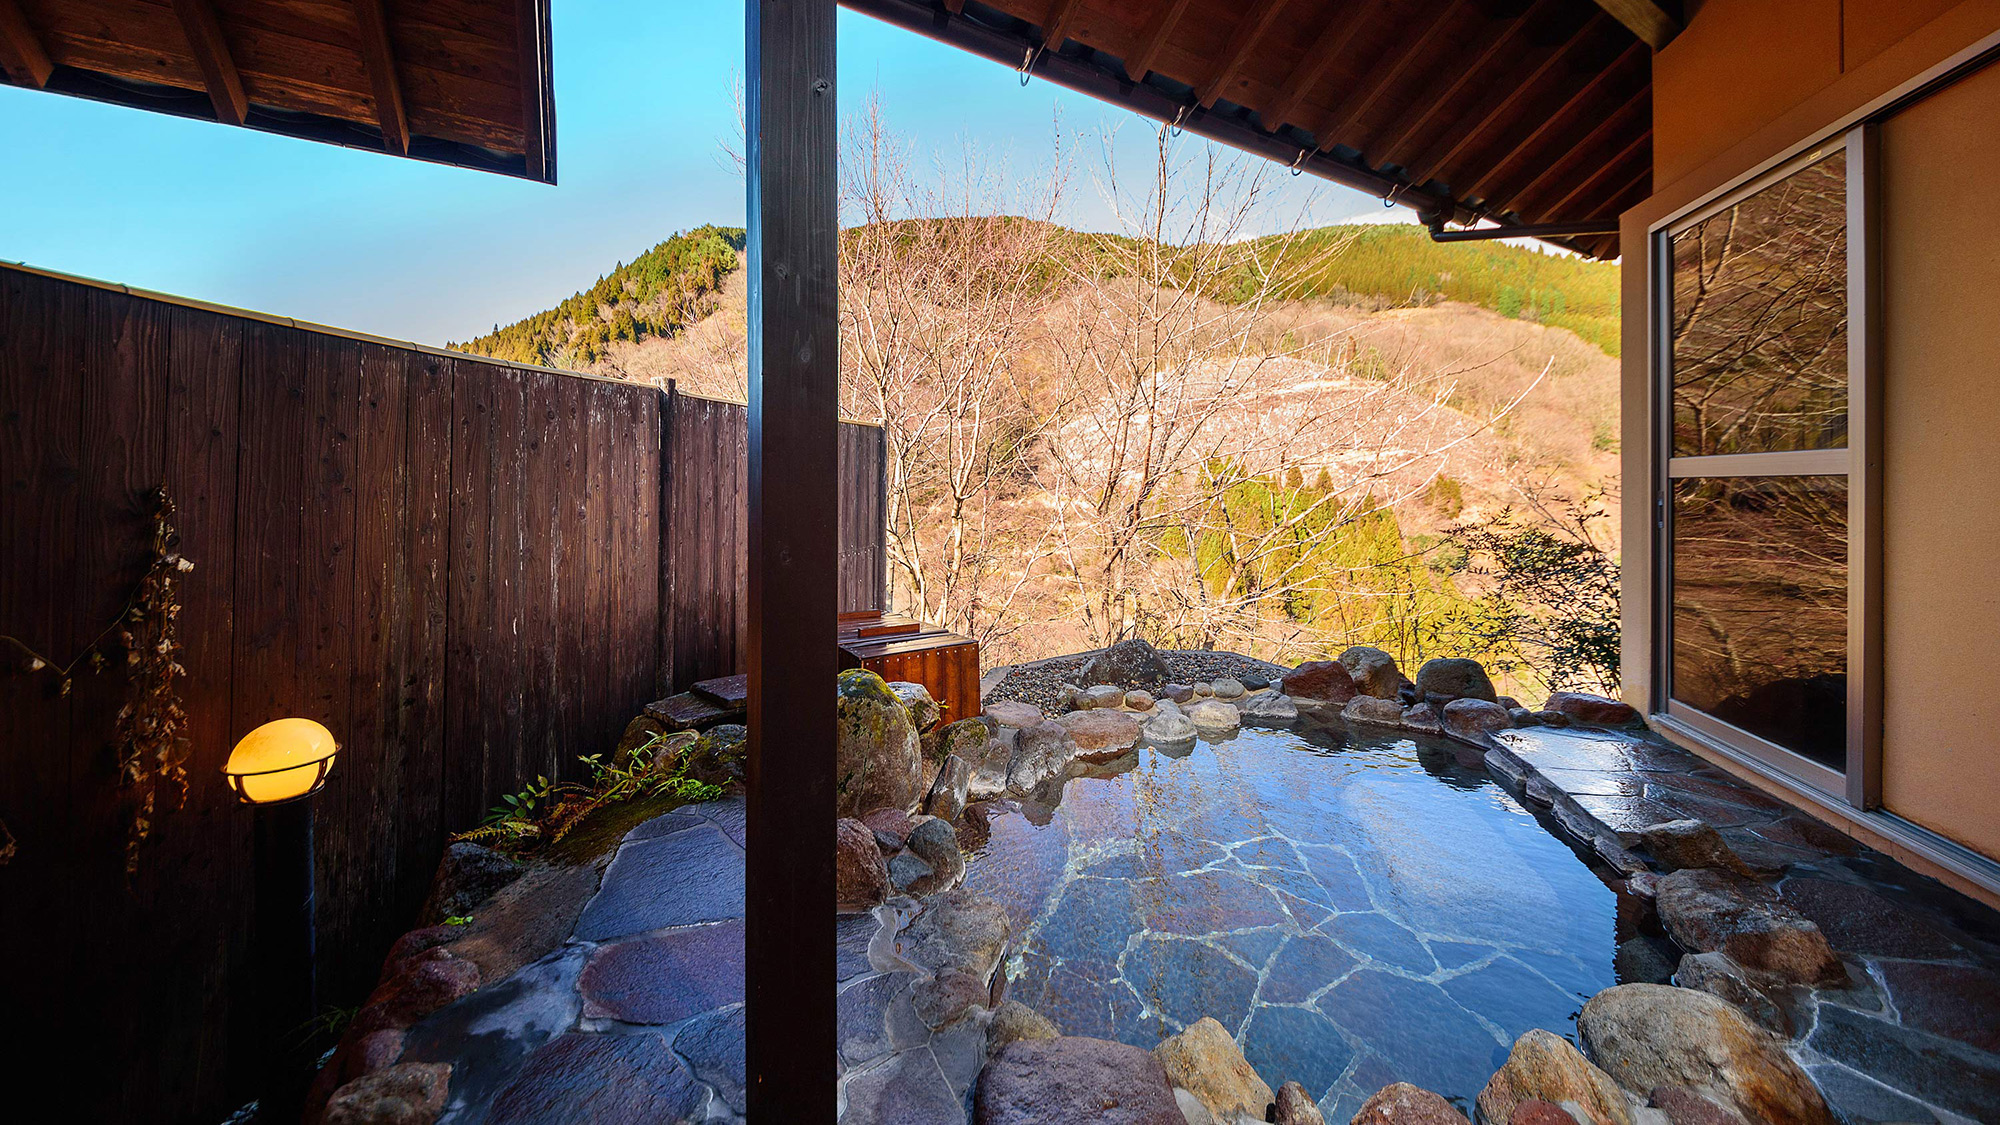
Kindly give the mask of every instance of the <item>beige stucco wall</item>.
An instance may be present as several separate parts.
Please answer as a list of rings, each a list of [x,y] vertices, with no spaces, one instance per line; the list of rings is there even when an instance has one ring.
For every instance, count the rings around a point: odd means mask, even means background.
[[[1883,796],[1886,808],[1990,856],[2000,858],[2000,227],[1965,205],[2000,181],[2000,66],[1992,66],[1903,111],[1882,125],[1884,668]]]

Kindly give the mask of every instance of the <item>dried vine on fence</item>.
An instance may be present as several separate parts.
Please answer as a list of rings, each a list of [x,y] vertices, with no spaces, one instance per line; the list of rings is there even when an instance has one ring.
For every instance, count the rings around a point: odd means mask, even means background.
[[[136,874],[140,846],[150,836],[162,793],[170,793],[174,809],[186,799],[186,715],[175,681],[187,674],[179,660],[177,579],[195,566],[180,555],[174,503],[163,485],[153,493],[155,507],[150,529],[149,564],[129,601],[115,619],[69,662],[60,664],[18,638],[0,633],[0,639],[22,654],[16,671],[51,678],[58,697],[69,697],[79,670],[101,674],[122,650],[127,676],[126,697],[115,718],[112,743],[118,765],[119,786],[127,798],[126,871],[128,878]],[[0,865],[13,856],[14,840],[0,823]]]

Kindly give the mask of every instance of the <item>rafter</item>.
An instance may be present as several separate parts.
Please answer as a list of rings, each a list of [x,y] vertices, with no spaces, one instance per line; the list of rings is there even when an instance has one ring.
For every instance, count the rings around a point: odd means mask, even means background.
[[[0,66],[15,84],[37,88],[45,86],[53,70],[53,65],[40,39],[14,0],[0,0]]]
[[[1369,24],[1387,0],[1363,0],[1362,4],[1350,12],[1344,12],[1336,4],[1335,14],[1281,86],[1282,99],[1276,104],[1265,123],[1272,130],[1286,123],[1299,124],[1298,113],[1335,61],[1342,56],[1361,29]]]
[[[1468,115],[1462,119],[1455,131],[1439,141],[1440,154],[1427,161],[1421,172],[1411,168],[1411,182],[1422,183],[1434,179],[1451,167],[1469,145],[1490,137],[1493,126],[1513,112],[1532,95],[1540,93],[1545,82],[1577,54],[1594,36],[1604,17],[1593,15],[1570,39],[1555,49],[1520,83],[1482,115]]]
[[[1445,5],[1426,5],[1429,21],[1420,33],[1402,45],[1401,50],[1380,56],[1357,86],[1362,95],[1342,112],[1336,111],[1328,116],[1313,133],[1321,148],[1329,148],[1334,138],[1358,150],[1363,147],[1354,133],[1362,120],[1418,59],[1423,58],[1447,26],[1465,8],[1467,0],[1451,0]]]
[[[398,155],[408,155],[410,140],[400,82],[396,69],[394,53],[382,0],[354,0],[359,36],[360,53],[372,87],[377,119],[382,132],[385,148]]]
[[[1633,138],[1613,156],[1599,165],[1596,171],[1574,184],[1567,192],[1545,207],[1536,206],[1537,212],[1547,215],[1560,214],[1564,208],[1580,197],[1584,197],[1613,171],[1625,167],[1625,162],[1642,152],[1651,143],[1652,131],[1650,125]]]
[[[1057,50],[1068,37],[1082,8],[1082,0],[1052,0],[1040,24],[1044,31],[1044,47],[1049,50]]]
[[[1526,190],[1526,186],[1511,187],[1498,192],[1490,192],[1500,175],[1526,156],[1531,155],[1544,139],[1561,127],[1573,124],[1577,116],[1590,106],[1596,104],[1606,88],[1629,64],[1645,55],[1647,48],[1636,41],[1587,83],[1581,87],[1555,112],[1543,118],[1540,124],[1510,152],[1504,155],[1462,194],[1466,198],[1486,199],[1490,196],[1503,200],[1517,197]],[[1610,112],[1614,115],[1624,109],[1621,105]]]
[[[1680,22],[1651,0],[1596,0],[1597,5],[1631,31],[1640,40],[1655,50],[1663,49],[1682,29]]]
[[[1225,49],[1222,62],[1211,76],[1200,87],[1197,94],[1198,103],[1204,107],[1212,105],[1226,88],[1238,78],[1260,40],[1286,6],[1287,0],[1258,0],[1239,20]]]
[[[1509,21],[1507,28],[1489,39],[1485,48],[1468,64],[1458,69],[1457,77],[1443,92],[1420,102],[1383,133],[1389,139],[1380,149],[1381,162],[1401,166],[1408,161],[1408,147],[1469,84],[1486,77],[1495,60],[1517,57],[1519,40],[1535,21],[1559,0],[1536,0],[1529,8]]]
[[[236,125],[242,125],[247,115],[248,104],[239,75],[213,7],[208,0],[172,0],[172,6],[183,29],[219,121]]]
[[[1140,48],[1127,63],[1126,74],[1136,81],[1142,81],[1155,66],[1170,36],[1189,6],[1192,0],[1167,0],[1156,14],[1141,40]]]
[[[1519,210],[1515,203],[1527,204],[1540,197],[1547,186],[1561,180],[1581,158],[1592,152],[1603,142],[1614,135],[1616,129],[1636,109],[1643,109],[1649,104],[1650,88],[1643,88],[1603,117],[1589,132],[1572,141],[1561,156],[1542,167],[1530,181],[1518,190],[1489,201],[1489,210]]]

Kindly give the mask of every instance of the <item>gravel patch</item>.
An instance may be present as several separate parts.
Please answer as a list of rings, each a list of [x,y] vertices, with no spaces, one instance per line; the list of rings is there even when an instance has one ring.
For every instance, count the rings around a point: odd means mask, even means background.
[[[984,701],[1011,700],[1029,703],[1052,715],[1057,713],[1056,700],[1060,685],[1073,680],[1093,653],[1087,652],[1054,658],[1012,667],[984,696]],[[1219,677],[1234,677],[1248,684],[1260,678],[1274,683],[1291,669],[1236,653],[1210,650],[1160,650],[1172,671],[1174,681],[1182,683],[1209,682]]]

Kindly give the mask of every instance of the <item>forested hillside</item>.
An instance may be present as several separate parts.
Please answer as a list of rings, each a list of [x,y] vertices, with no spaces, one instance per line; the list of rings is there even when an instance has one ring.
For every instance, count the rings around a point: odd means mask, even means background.
[[[595,284],[550,309],[466,342],[446,345],[459,350],[517,362],[584,368],[603,360],[612,341],[629,341],[673,335],[714,311],[714,298],[726,277],[737,268],[746,237],[743,229],[703,226],[670,238],[599,278]]]

